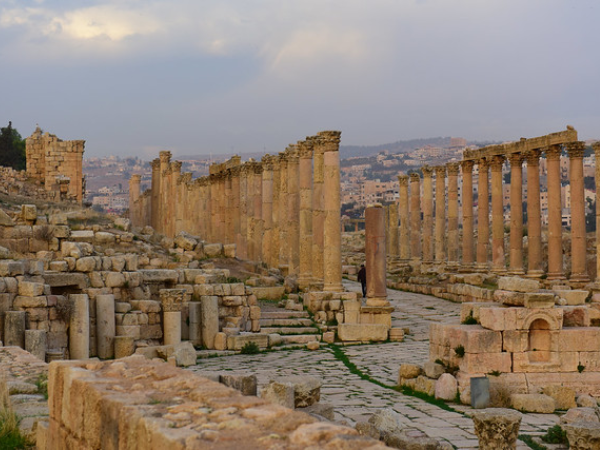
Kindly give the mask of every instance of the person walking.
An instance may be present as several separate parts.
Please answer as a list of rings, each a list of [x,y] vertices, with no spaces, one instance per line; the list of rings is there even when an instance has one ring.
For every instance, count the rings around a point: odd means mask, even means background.
[[[362,287],[362,291],[363,297],[364,299],[366,296],[366,269],[364,265],[365,264],[361,264],[360,270],[358,272],[357,277],[358,281],[360,281]]]

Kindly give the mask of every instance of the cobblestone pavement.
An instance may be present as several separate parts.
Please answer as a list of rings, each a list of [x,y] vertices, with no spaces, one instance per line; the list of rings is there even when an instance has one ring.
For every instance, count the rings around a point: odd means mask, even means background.
[[[189,369],[195,371],[229,371],[254,373],[258,379],[259,389],[268,382],[270,378],[295,374],[304,374],[320,377],[323,381],[321,392],[321,402],[331,404],[335,407],[336,420],[354,426],[356,422],[365,421],[380,408],[392,408],[401,415],[403,423],[408,427],[417,428],[431,437],[451,443],[456,449],[477,449],[478,444],[469,415],[470,407],[451,404],[457,412],[447,411],[417,398],[403,395],[393,390],[363,379],[350,371],[344,363],[337,358],[328,346],[317,351],[297,350],[285,350],[252,355],[233,355],[203,359],[201,363]],[[431,322],[446,320],[460,316],[460,305],[429,296],[388,289],[388,297],[395,309],[392,315],[393,327],[410,328],[410,334],[406,336],[404,342],[350,346],[342,347],[343,352],[358,370],[381,383],[390,386],[397,384],[399,366],[403,363],[422,364],[428,360],[428,327]],[[520,433],[535,435],[543,434],[547,429],[558,422],[558,416],[551,414],[524,414]],[[360,284],[344,280],[345,288],[359,292]],[[520,440],[517,449],[529,449]]]

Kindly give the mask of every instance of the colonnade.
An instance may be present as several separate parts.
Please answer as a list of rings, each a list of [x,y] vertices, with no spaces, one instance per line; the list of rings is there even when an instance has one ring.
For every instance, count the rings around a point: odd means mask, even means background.
[[[140,194],[140,176],[135,174],[130,180],[130,217],[135,227],[150,225],[158,232],[173,237],[182,231],[199,236],[207,242],[235,244],[238,258],[262,262],[271,267],[278,267],[288,274],[296,275],[301,288],[313,287],[333,292],[342,292],[340,194],[339,131],[323,131],[295,144],[277,155],[266,155],[259,161],[250,160],[242,164],[240,156],[236,156],[223,163],[211,165],[209,175],[193,180],[190,173],[181,174],[181,161],[171,161],[171,152],[163,151],[152,163],[152,188],[144,193]]]
[[[569,160],[569,178],[571,193],[571,264],[569,281],[580,284],[589,281],[586,265],[586,245],[583,159],[585,144],[577,139],[577,133],[571,126],[565,131],[507,144],[490,146],[476,150],[466,150],[460,163],[453,162],[437,167],[422,166],[423,179],[418,173],[399,176],[398,221],[388,221],[388,235],[398,235],[399,248],[390,248],[388,253],[395,256],[401,266],[409,266],[425,271],[442,267],[447,271],[490,271],[500,274],[521,275],[538,278],[546,275],[548,280],[558,281],[567,279],[563,265],[560,157],[564,149]],[[544,154],[547,161],[548,224],[547,255],[543,254],[540,191],[540,158]],[[505,232],[502,166],[507,159],[511,167],[509,248],[505,250]],[[527,221],[528,251],[525,259],[523,241],[523,162],[527,163]],[[476,165],[478,174],[477,191],[477,229],[474,224],[474,183],[473,172]],[[596,185],[600,187],[600,143],[594,145],[596,157]],[[459,229],[459,176],[462,182],[462,234]],[[598,257],[597,279],[600,279],[600,246],[598,246]],[[600,233],[600,214],[597,210],[597,233]],[[433,194],[433,177],[435,173],[435,200]],[[490,184],[491,188],[491,228],[490,223]],[[542,264],[547,259],[547,272]]]

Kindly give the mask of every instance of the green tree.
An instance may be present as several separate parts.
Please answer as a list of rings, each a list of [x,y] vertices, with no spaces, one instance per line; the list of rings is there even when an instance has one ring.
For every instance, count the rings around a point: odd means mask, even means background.
[[[8,126],[0,128],[0,166],[11,167],[17,170],[26,170],[26,162],[25,141],[16,129],[12,127],[10,120]]]

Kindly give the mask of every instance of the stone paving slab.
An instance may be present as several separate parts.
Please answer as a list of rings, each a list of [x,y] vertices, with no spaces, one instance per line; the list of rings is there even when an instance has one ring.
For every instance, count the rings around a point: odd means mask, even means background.
[[[469,406],[451,404],[457,411],[447,411],[417,398],[411,397],[362,379],[337,359],[328,346],[316,351],[300,350],[285,350],[251,355],[233,355],[203,359],[198,365],[188,368],[194,372],[211,371],[244,370],[257,376],[259,391],[272,378],[290,375],[307,375],[319,377],[324,383],[321,392],[321,402],[334,405],[335,420],[353,426],[360,421],[365,421],[380,408],[392,408],[401,415],[402,423],[409,427],[415,428],[441,441],[447,441],[460,450],[478,449],[478,443],[469,414],[472,410]],[[394,387],[397,383],[399,366],[403,363],[424,364],[428,359],[429,323],[455,320],[460,317],[460,304],[425,295],[398,291],[388,289],[388,298],[395,309],[392,315],[393,327],[408,328],[410,332],[403,342],[346,346],[342,348],[349,360],[362,372],[383,384]],[[530,434],[540,434],[558,422],[558,416],[553,414],[524,414],[522,430]],[[360,284],[344,280],[344,286],[349,290],[360,292]],[[530,448],[519,440],[517,449],[522,450]]]

